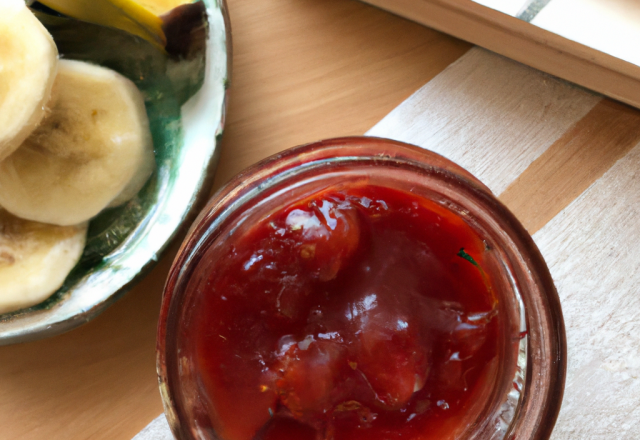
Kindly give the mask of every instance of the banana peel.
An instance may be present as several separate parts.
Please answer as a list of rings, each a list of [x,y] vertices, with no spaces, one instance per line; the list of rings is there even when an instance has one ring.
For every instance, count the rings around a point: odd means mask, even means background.
[[[76,19],[95,24],[119,29],[147,40],[155,46],[171,55],[184,57],[194,50],[193,46],[200,46],[199,40],[204,40],[206,23],[206,9],[203,1],[193,0],[37,0],[43,5],[59,13]]]

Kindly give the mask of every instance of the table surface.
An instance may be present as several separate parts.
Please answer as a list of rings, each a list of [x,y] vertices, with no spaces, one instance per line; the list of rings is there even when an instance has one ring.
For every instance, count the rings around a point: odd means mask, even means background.
[[[229,110],[220,163],[213,191],[243,168],[282,149],[322,138],[362,134],[410,95],[470,48],[468,44],[353,0],[274,0],[258,2],[228,0],[233,34],[234,59]],[[130,439],[162,411],[155,373],[155,332],[163,285],[178,243],[174,244],[155,269],[123,299],[91,323],[69,333],[43,341],[0,348],[0,423],[3,439]]]

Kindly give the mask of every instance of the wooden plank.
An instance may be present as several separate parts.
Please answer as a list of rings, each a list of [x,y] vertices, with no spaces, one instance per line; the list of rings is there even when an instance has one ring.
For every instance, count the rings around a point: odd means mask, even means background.
[[[640,432],[640,351],[640,295],[637,290],[640,283],[640,248],[638,242],[640,228],[640,145],[638,145],[586,191],[538,232],[533,236],[549,266],[561,299],[566,326],[569,359],[564,399],[552,440],[586,440],[637,439]]]
[[[606,99],[599,102],[592,110],[539,157],[501,194],[500,198],[523,223],[530,233],[536,232],[575,199],[636,145],[640,142],[640,112],[622,104]]]
[[[501,194],[534,161],[601,100],[599,96],[480,48],[474,48],[424,86],[366,133],[372,136],[389,137],[421,146],[436,152],[463,166],[483,181],[495,194]]]
[[[253,7],[230,6],[233,30],[234,58],[231,100],[225,137],[233,137],[233,145],[227,148],[223,145],[221,160],[225,165],[217,171],[216,188],[256,161],[289,147],[333,136],[362,134],[407,97],[467,51],[471,45],[355,1],[333,0],[277,0],[273,2],[251,2]]]
[[[640,65],[640,2],[633,0],[553,0],[532,20],[533,24],[568,39],[582,44],[636,65]]]
[[[436,29],[481,46],[540,70],[575,83],[636,107],[640,107],[640,67],[540,28],[534,25],[502,13],[469,0],[362,0]]]

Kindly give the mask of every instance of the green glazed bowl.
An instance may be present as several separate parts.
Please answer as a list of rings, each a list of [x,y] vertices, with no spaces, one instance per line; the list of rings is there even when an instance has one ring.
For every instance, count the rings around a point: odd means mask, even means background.
[[[122,206],[104,211],[91,221],[85,250],[79,262],[56,293],[38,305],[0,316],[0,345],[29,341],[55,335],[72,329],[94,318],[123,295],[150,270],[181,227],[191,220],[207,197],[219,154],[218,144],[223,130],[230,61],[230,32],[224,0],[200,0],[184,9],[190,21],[199,20],[187,41],[178,41],[178,53],[166,54],[146,41],[121,31],[78,21],[34,4],[35,14],[52,34],[62,58],[82,60],[108,67],[133,80],[144,95],[153,138],[157,167],[151,179],[134,199]]]

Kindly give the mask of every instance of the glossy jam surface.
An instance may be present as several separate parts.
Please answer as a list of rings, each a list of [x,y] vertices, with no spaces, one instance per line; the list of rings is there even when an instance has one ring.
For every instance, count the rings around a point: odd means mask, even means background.
[[[188,288],[197,289],[200,299],[187,326],[192,337],[190,358],[196,364],[209,422],[219,437],[226,440],[275,439],[281,440],[354,439],[449,439],[461,433],[494,383],[498,361],[499,317],[490,278],[482,271],[485,244],[462,218],[432,201],[400,190],[371,186],[326,189],[306,199],[288,203],[229,239],[216,252],[217,258],[201,259]]]

